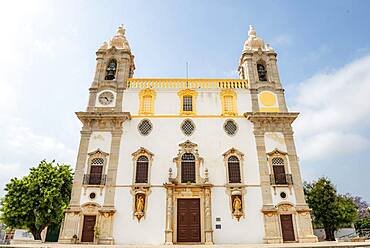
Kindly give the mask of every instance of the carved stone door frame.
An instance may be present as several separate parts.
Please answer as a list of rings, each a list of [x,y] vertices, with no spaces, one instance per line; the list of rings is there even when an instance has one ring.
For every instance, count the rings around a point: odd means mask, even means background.
[[[180,185],[169,183],[164,185],[167,190],[167,205],[165,239],[165,244],[172,244],[177,243],[177,206],[178,199],[200,199],[200,228],[201,244],[213,244],[212,218],[211,211],[211,189],[212,185],[208,183],[199,185]]]

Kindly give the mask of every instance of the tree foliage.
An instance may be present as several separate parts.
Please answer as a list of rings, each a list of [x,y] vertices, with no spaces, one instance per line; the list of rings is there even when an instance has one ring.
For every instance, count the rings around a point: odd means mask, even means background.
[[[323,177],[311,183],[304,183],[304,189],[306,200],[313,213],[313,218],[315,226],[319,226],[324,228],[326,236],[326,240],[335,240],[334,233],[337,230],[342,227],[351,225],[357,218],[357,206],[353,203],[352,198],[346,195],[338,195],[335,187],[329,179]]]
[[[13,178],[5,187],[6,194],[4,198],[1,202],[2,222],[8,226],[14,228],[26,228],[31,232],[36,240],[41,239],[41,233],[43,229],[52,223],[60,223],[63,217],[63,212],[69,203],[72,186],[72,173],[69,165],[53,165],[54,161],[49,163],[44,160],[36,167],[31,168],[29,174],[21,179]]]

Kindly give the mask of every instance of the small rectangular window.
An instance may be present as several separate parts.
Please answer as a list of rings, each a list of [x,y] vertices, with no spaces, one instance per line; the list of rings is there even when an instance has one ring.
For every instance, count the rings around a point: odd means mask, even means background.
[[[152,110],[152,97],[150,96],[144,96],[143,99],[142,111],[145,112],[151,112]]]
[[[192,96],[184,96],[183,99],[183,111],[193,111]]]
[[[224,96],[224,111],[227,112],[232,112],[233,110],[233,97],[231,96]]]

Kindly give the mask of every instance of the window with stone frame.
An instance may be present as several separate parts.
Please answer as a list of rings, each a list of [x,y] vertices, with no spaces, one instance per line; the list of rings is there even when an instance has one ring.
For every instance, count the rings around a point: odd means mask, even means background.
[[[191,183],[195,183],[196,181],[196,177],[195,156],[191,153],[186,153],[182,155],[181,160],[181,181],[182,183],[186,183],[190,182]]]
[[[148,175],[149,159],[145,156],[141,156],[137,159],[136,164],[136,168],[135,183],[148,183]]]
[[[243,178],[243,168],[244,154],[238,150],[234,148],[231,148],[224,153],[223,152],[224,161],[226,169],[226,174],[225,176],[227,185],[228,184],[242,184],[244,179]]]
[[[230,156],[228,159],[228,169],[229,183],[241,183],[240,163],[239,159],[235,156]]]
[[[284,159],[280,157],[273,157],[271,161],[273,169],[274,178],[275,180],[275,184],[287,184],[287,179],[285,170],[285,166]]]
[[[139,110],[139,114],[144,115],[150,115],[154,114],[154,106],[155,98],[156,94],[154,90],[150,89],[144,89],[139,92],[140,103]]]
[[[88,184],[91,185],[100,185],[102,181],[103,172],[104,160],[103,158],[95,158],[91,160],[89,177]]]

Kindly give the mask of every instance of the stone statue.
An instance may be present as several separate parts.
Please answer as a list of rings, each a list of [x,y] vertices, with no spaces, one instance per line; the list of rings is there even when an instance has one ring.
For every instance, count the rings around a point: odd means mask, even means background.
[[[232,206],[233,208],[233,214],[239,222],[240,217],[243,215],[242,212],[242,204],[241,200],[239,196],[235,196],[233,200]]]
[[[136,203],[136,212],[139,213],[143,213],[144,207],[144,197],[141,195],[140,194],[137,198]]]

